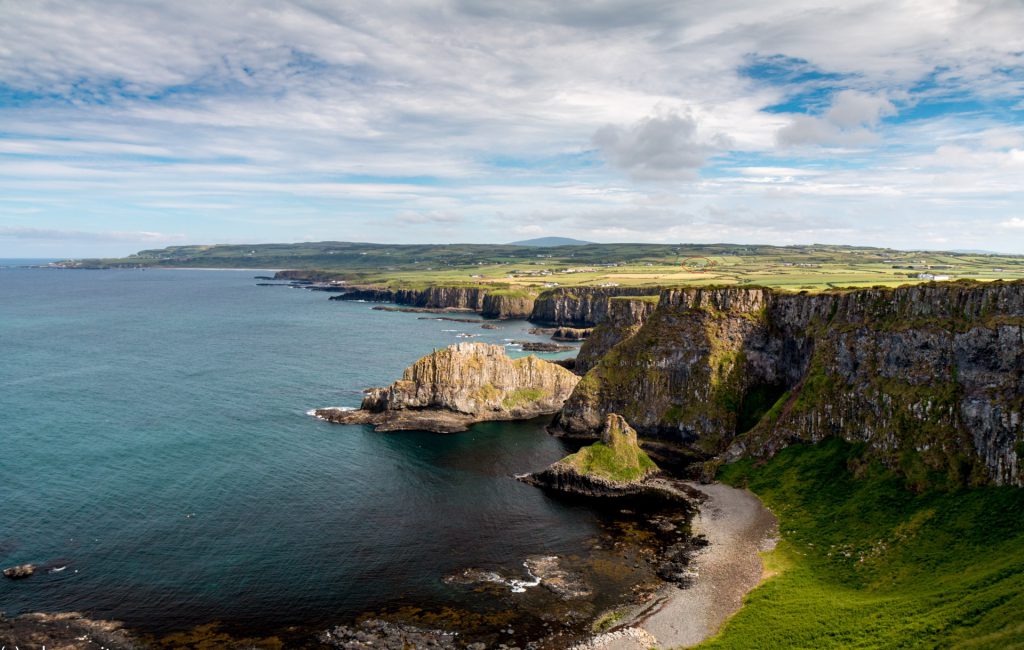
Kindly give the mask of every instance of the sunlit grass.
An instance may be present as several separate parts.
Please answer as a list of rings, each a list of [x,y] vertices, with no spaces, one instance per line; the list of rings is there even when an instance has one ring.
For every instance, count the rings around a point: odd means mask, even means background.
[[[775,551],[764,556],[767,570],[775,575],[749,595],[743,608],[705,648],[866,648],[941,647],[1003,648],[1024,646],[1024,490],[1010,486],[913,492],[893,473],[863,462],[856,447],[833,439],[813,447],[790,447],[762,467],[748,460],[724,468],[720,476],[725,482],[748,486],[779,516],[782,538]]]

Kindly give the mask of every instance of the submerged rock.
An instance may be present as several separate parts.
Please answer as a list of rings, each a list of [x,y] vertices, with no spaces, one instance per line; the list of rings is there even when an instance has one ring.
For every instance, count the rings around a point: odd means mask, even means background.
[[[443,578],[445,584],[475,585],[491,584],[503,586],[514,593],[522,593],[531,588],[541,586],[564,600],[587,598],[593,595],[593,590],[580,572],[569,570],[564,567],[560,558],[556,556],[531,556],[525,560],[523,564],[530,578],[513,577],[504,575],[495,571],[473,568],[466,569]]]
[[[461,343],[432,353],[406,369],[402,378],[389,387],[368,389],[359,410],[332,408],[317,409],[314,413],[319,418],[342,424],[373,424],[378,431],[423,430],[445,433],[464,431],[471,424],[484,421],[528,419],[557,412],[580,379],[572,371],[532,356],[513,360],[506,355],[503,347],[480,343]]]
[[[442,650],[453,650],[457,647],[455,641],[457,634],[441,630],[427,629],[375,619],[370,619],[353,626],[338,626],[322,633],[319,638],[320,642],[329,647],[347,650],[362,650],[368,648],[376,648],[388,650],[405,650],[411,648],[434,648]]]
[[[524,351],[535,352],[560,352],[574,350],[573,346],[568,346],[555,343],[541,342],[521,340],[516,340],[511,343],[520,346]]]
[[[8,578],[15,580],[27,578],[31,576],[35,573],[37,567],[33,564],[22,564],[3,569],[3,575]]]

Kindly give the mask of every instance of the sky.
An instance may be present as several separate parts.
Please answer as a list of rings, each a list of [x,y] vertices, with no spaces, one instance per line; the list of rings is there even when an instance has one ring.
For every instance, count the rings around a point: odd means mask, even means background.
[[[919,249],[980,249],[1024,254],[1024,0],[772,0],[651,0],[560,2],[538,0],[290,1],[0,0],[0,257],[76,257],[121,255],[166,245],[337,240],[397,243],[502,242],[554,234],[602,242],[837,243]]]

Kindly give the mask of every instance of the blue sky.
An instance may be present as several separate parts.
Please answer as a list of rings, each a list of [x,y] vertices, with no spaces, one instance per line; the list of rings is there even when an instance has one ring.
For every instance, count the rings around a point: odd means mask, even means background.
[[[119,255],[172,244],[346,240],[392,242],[501,242],[541,235],[566,235],[597,241],[811,243],[867,244],[919,249],[978,248],[1024,254],[1024,4],[1018,0],[971,2],[948,0],[824,3],[801,0],[696,2],[674,1],[509,2],[462,0],[409,3],[239,0],[233,3],[6,0],[0,3],[0,257]]]

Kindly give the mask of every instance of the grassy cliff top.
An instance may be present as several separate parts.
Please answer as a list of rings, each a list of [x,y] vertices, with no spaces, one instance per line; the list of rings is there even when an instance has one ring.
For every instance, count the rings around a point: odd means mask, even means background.
[[[892,249],[828,245],[780,246],[724,244],[596,244],[550,247],[460,244],[442,245],[394,245],[348,242],[308,242],[291,244],[180,246],[142,251],[124,258],[65,261],[69,267],[191,267],[318,270],[327,276],[352,282],[400,287],[501,285],[504,289],[537,290],[554,287],[593,286],[653,287],[664,286],[764,286],[800,291],[842,287],[891,286],[926,281],[932,276],[986,280],[1024,278],[1024,256],[924,251],[901,251]]]

